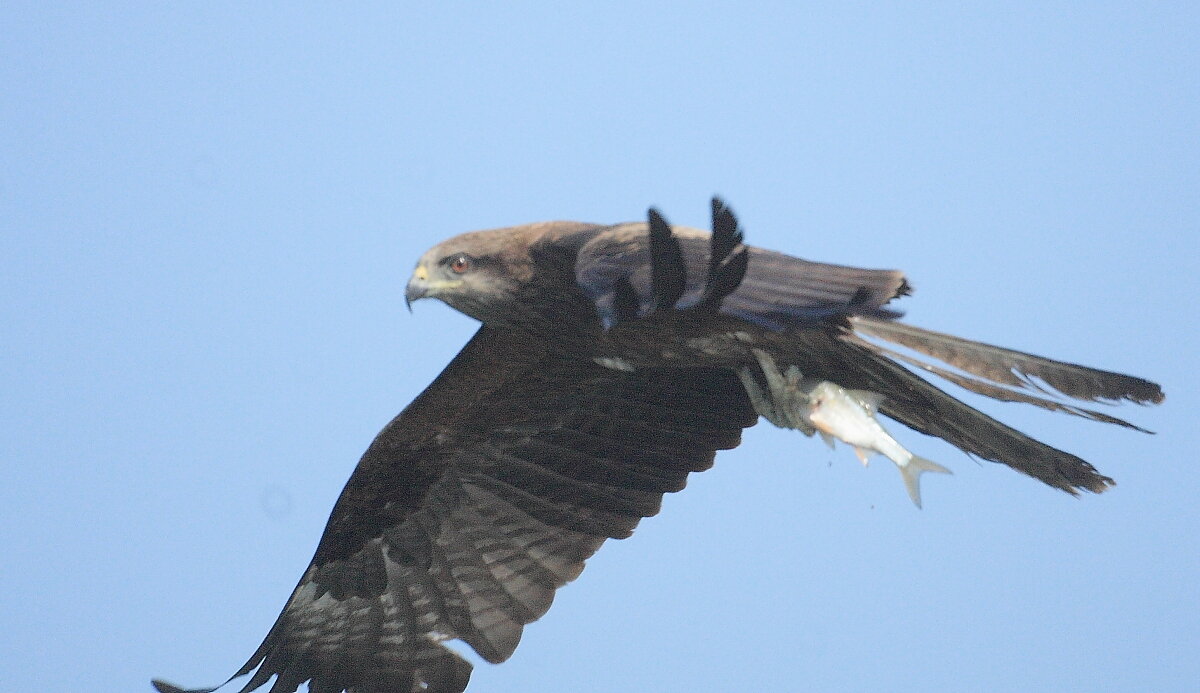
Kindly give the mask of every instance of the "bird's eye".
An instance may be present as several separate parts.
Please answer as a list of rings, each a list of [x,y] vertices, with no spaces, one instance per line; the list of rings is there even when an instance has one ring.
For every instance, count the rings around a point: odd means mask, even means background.
[[[459,254],[448,258],[447,265],[450,270],[456,274],[463,274],[467,272],[472,268],[473,264],[472,258],[465,254]]]

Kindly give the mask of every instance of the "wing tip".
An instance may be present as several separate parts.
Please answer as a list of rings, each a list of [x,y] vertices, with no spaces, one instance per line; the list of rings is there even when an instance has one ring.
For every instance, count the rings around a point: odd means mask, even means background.
[[[1092,469],[1094,476],[1091,485],[1085,488],[1092,493],[1100,494],[1116,486],[1116,481],[1110,477],[1099,473]]]
[[[650,207],[647,212],[650,246],[651,280],[652,304],[651,313],[673,309],[685,292],[687,284],[687,275],[681,248],[668,222],[655,207]]]
[[[151,684],[158,693],[211,693],[218,689],[216,687],[193,689],[185,689],[158,678],[151,680]]]
[[[1018,469],[1040,481],[1065,492],[1074,497],[1080,497],[1083,491],[1100,494],[1116,486],[1117,482],[1112,478],[1099,472],[1088,462],[1075,458],[1075,463],[1067,467],[1057,466],[1057,479],[1049,479],[1039,474],[1031,474],[1028,470]]]
[[[708,271],[701,297],[694,307],[707,312],[717,312],[723,300],[740,286],[748,270],[749,252],[744,243],[744,234],[733,211],[720,197],[714,196],[711,201],[711,231],[709,249]]]

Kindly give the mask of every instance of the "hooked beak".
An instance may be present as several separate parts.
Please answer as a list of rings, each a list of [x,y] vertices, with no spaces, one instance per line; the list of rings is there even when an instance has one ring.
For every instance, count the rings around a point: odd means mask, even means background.
[[[412,303],[427,296],[429,290],[428,271],[424,264],[418,264],[413,273],[407,285],[405,294],[406,306],[409,312],[412,312]]]
[[[407,285],[405,295],[406,304],[411,314],[411,304],[417,300],[429,297],[437,297],[439,292],[456,289],[464,283],[460,280],[455,281],[435,280],[430,280],[428,271],[424,265],[418,265]]]
[[[411,314],[412,310],[412,303],[417,300],[426,297],[429,287],[422,268],[418,268],[421,277],[415,272],[413,276],[409,281],[407,285],[405,294],[406,306]]]

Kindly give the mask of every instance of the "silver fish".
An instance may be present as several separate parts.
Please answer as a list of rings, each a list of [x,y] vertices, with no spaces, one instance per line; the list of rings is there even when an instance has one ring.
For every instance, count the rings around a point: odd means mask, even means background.
[[[832,382],[821,381],[808,393],[809,405],[806,418],[832,447],[834,437],[851,446],[864,466],[872,452],[881,453],[894,462],[900,472],[909,496],[917,507],[921,507],[919,476],[924,472],[953,473],[935,462],[912,454],[890,435],[876,419],[877,409],[883,398],[877,393],[844,389]]]

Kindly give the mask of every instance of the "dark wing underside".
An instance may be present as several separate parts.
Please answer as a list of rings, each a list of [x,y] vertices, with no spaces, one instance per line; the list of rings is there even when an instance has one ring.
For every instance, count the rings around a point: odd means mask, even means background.
[[[367,450],[334,509],[313,561],[265,641],[235,677],[255,672],[242,691],[251,691],[278,675],[273,691],[292,691],[307,680],[313,693],[423,691],[438,693],[464,690],[471,666],[441,642],[462,639],[491,663],[511,656],[525,624],[538,619],[549,607],[556,589],[579,575],[585,561],[606,539],[628,537],[641,518],[657,513],[663,493],[682,489],[689,473],[710,467],[716,450],[737,446],[742,429],[758,419],[736,378],[730,372],[705,369],[643,370],[630,374],[531,351],[530,343],[483,327],[431,386],[381,432]],[[181,690],[158,681],[159,691]]]

